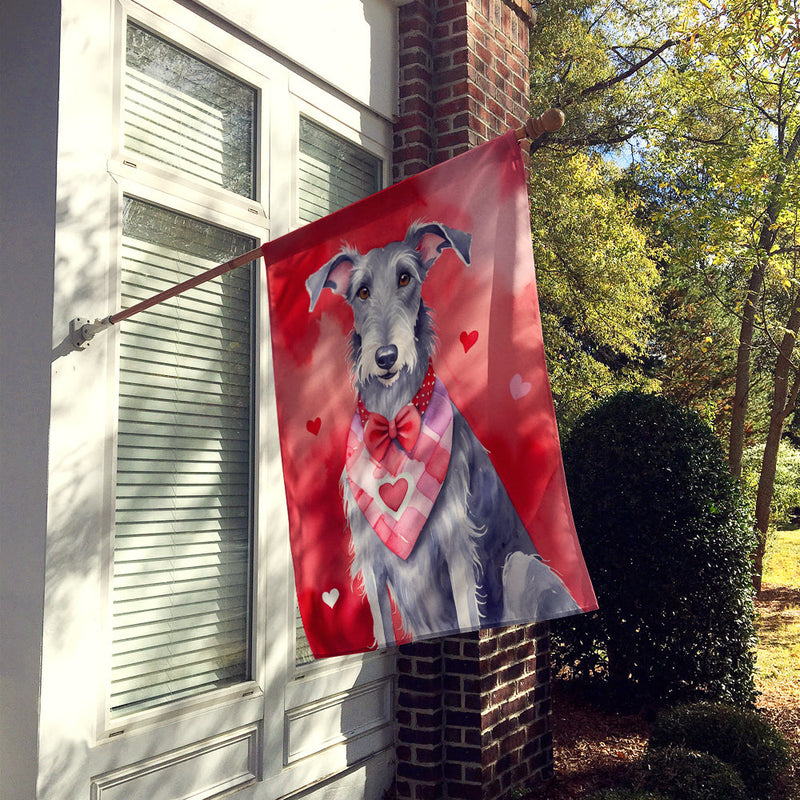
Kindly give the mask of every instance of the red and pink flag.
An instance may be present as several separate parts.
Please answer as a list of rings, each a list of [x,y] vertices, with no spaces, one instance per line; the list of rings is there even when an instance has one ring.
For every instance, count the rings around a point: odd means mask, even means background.
[[[554,618],[597,608],[572,521],[545,362],[537,300],[524,164],[513,132],[494,140],[265,245],[277,411],[297,597],[308,640],[315,657],[344,654],[468,630]]]

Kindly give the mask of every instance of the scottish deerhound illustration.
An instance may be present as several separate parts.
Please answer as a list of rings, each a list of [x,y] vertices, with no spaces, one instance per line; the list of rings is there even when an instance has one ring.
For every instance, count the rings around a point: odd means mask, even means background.
[[[436,376],[431,365],[437,341],[431,312],[420,294],[429,271],[444,250],[452,249],[466,266],[470,265],[471,235],[436,222],[412,224],[402,241],[394,241],[363,254],[347,246],[306,281],[311,311],[326,287],[346,299],[355,318],[348,355],[358,402],[349,433],[341,489],[351,536],[351,578],[360,577],[373,616],[374,636],[378,647],[395,643],[390,596],[400,614],[405,632],[416,638],[517,622],[559,617],[581,611],[559,577],[541,560],[486,452]]]

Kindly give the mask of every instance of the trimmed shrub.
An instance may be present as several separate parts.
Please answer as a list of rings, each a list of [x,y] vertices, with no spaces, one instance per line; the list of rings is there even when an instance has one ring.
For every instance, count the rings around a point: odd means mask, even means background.
[[[749,800],[743,780],[734,768],[710,754],[694,751],[681,747],[667,747],[649,751],[640,765],[634,778],[634,786],[643,790],[659,792],[672,800]]]
[[[575,678],[601,679],[603,692],[638,703],[659,703],[708,698],[746,706],[754,700],[755,645],[750,556],[754,543],[752,526],[721,449],[711,429],[696,414],[663,397],[623,391],[592,409],[579,421],[564,444],[564,464],[580,543],[598,597],[600,612],[553,624],[553,652],[556,669],[567,668]]]
[[[768,798],[779,774],[789,763],[788,745],[779,732],[755,711],[737,709],[725,704],[699,703],[681,706],[661,713],[652,727],[650,748],[660,748],[676,745],[711,754],[735,768],[742,778],[750,794],[755,797]]]

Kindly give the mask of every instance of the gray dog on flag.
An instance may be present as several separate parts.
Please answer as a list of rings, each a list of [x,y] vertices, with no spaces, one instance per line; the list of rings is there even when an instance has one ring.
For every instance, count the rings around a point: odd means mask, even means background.
[[[349,359],[358,400],[349,434],[341,488],[352,541],[351,577],[360,580],[373,616],[374,635],[378,648],[395,643],[391,602],[400,614],[404,631],[415,639],[484,627],[560,617],[581,611],[559,577],[540,559],[487,454],[432,369],[436,338],[431,311],[422,300],[421,289],[429,271],[445,249],[452,249],[466,266],[470,265],[471,235],[436,222],[412,224],[402,241],[394,241],[363,254],[347,247],[307,279],[311,311],[326,287],[346,299],[354,317]]]

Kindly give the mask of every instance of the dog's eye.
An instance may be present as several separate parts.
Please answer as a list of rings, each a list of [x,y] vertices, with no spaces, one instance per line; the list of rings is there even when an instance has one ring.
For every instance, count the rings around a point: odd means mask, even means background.
[[[411,282],[411,277],[408,272],[404,272],[399,275],[398,281],[398,285],[401,287],[407,286]]]
[[[369,298],[370,294],[370,289],[366,286],[362,286],[358,291],[357,295],[361,300],[365,300]]]

